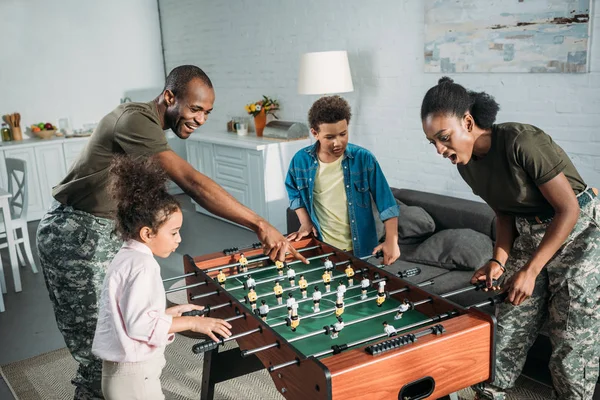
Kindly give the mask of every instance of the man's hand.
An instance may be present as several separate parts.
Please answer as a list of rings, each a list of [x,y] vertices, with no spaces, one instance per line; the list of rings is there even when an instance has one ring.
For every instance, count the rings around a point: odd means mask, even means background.
[[[264,220],[259,223],[259,227],[257,233],[258,238],[263,245],[263,251],[265,255],[268,255],[271,260],[285,261],[286,257],[286,253],[290,253],[295,258],[306,264],[309,263],[290,243],[279,231],[270,224]]]
[[[500,289],[500,286],[493,286],[493,281],[496,280],[497,281],[504,272],[501,267],[497,263],[492,261],[488,261],[485,265],[476,271],[472,277],[470,283],[475,284],[481,281],[486,281],[486,288],[482,290],[486,291],[489,289],[494,291]]]
[[[307,223],[309,224],[305,224],[301,225],[298,231],[290,234],[286,237],[290,241],[298,241],[303,238],[311,234],[312,233],[316,238],[317,234],[317,230],[312,223]]]
[[[400,249],[396,240],[387,240],[374,248],[372,255],[374,255],[379,251],[383,251],[383,265],[390,265],[394,263],[400,256]]]

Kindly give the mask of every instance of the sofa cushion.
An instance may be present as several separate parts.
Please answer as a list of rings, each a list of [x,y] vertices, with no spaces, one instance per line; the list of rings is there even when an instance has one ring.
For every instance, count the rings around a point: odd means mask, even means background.
[[[398,235],[400,244],[420,243],[421,242],[430,235],[435,232],[436,227],[433,219],[422,207],[414,206],[409,206],[398,200],[396,201],[400,208],[400,215],[398,221]]]
[[[423,207],[432,218],[434,220],[437,230],[469,228],[487,235],[495,241],[495,215],[492,209],[485,203],[479,202],[426,192],[406,189],[391,188],[395,198],[411,206],[416,206]]]
[[[436,233],[423,242],[410,257],[406,258],[407,261],[442,267],[451,270],[455,269],[472,271],[484,265],[486,261],[492,257],[493,251],[493,244],[491,240],[488,236],[470,229],[447,229]]]

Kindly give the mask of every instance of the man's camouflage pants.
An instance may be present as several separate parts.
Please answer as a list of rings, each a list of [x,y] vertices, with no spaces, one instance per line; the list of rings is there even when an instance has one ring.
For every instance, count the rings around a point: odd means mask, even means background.
[[[96,217],[88,213],[54,202],[50,209],[41,220],[37,232],[37,247],[49,295],[54,307],[57,324],[72,355],[79,364],[78,372],[72,383],[76,386],[75,399],[91,399],[102,398],[101,381],[102,361],[95,357],[91,352],[98,314],[98,300],[102,290],[105,273],[109,264],[123,244],[113,232],[114,224],[113,220]]]
[[[536,279],[533,295],[519,306],[503,303],[497,307],[498,334],[496,370],[496,379],[492,385],[505,389],[513,386],[524,365],[527,353],[545,322],[552,346],[552,353],[549,365],[556,393],[561,400],[592,399],[598,376],[600,349],[600,202],[596,198],[582,208],[576,225],[562,247],[548,263]],[[506,278],[510,277],[527,263],[537,249],[549,224],[536,224],[518,216],[516,223],[519,236],[515,241],[506,268]]]

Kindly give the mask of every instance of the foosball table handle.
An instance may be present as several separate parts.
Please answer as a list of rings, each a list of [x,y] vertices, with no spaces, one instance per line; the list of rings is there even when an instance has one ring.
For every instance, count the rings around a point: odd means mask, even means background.
[[[210,306],[206,306],[203,310],[193,310],[185,312],[184,312],[180,315],[185,316],[202,316],[207,315],[210,311]]]
[[[475,289],[476,291],[481,290],[486,288],[486,281],[481,281],[475,284]],[[492,283],[492,287],[494,287],[498,286],[498,282],[497,280],[493,280]]]
[[[420,274],[421,273],[421,269],[418,267],[414,267],[416,268],[412,268],[402,271],[400,271],[397,273],[398,277],[402,278],[406,278],[416,276]]]
[[[213,350],[217,349],[221,342],[216,342],[212,340],[206,340],[204,341],[193,345],[192,350],[194,354],[199,354],[207,352]]]
[[[489,298],[490,301],[493,305],[502,303],[506,300],[508,296],[508,292],[503,292],[501,293]]]

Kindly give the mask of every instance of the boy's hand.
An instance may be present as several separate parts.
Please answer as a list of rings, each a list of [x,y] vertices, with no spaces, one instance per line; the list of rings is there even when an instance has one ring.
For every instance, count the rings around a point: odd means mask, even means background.
[[[204,309],[204,308],[205,307],[192,304],[181,304],[183,305],[179,305],[168,308],[165,311],[166,314],[172,316],[177,317],[181,317],[182,313],[194,310],[200,310],[200,311]]]
[[[207,317],[203,318],[189,317],[188,318],[192,319],[190,328],[193,332],[202,333],[208,336],[216,342],[220,342],[220,339],[214,334],[219,334],[222,338],[227,338],[231,336],[231,325],[227,322],[221,319],[211,318]]]
[[[298,231],[290,234],[287,237],[288,240],[293,241],[291,240],[298,241],[312,233],[316,238],[317,234],[317,233],[316,229],[312,223],[309,224],[307,224],[301,225]]]
[[[372,255],[374,256],[379,250],[383,251],[383,265],[390,265],[394,263],[400,256],[400,250],[397,242],[394,240],[386,241],[374,248]]]

